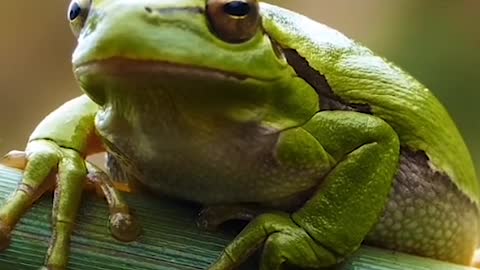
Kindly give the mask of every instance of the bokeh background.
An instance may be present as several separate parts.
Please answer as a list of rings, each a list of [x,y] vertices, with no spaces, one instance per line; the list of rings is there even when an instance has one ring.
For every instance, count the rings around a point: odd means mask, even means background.
[[[457,123],[469,146],[480,174],[480,88],[480,0],[398,0],[394,1],[376,0],[353,1],[349,0],[273,0],[268,1],[302,13],[339,30],[401,66],[429,87],[446,106]],[[80,94],[71,73],[70,56],[75,44],[66,19],[67,0],[56,0],[34,1],[2,1],[2,14],[0,18],[0,154],[12,149],[23,149],[27,138],[37,123],[47,114],[65,101]]]

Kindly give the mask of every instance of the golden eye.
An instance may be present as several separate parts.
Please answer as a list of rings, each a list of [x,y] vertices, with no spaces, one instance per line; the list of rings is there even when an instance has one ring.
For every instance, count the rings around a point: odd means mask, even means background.
[[[212,29],[219,38],[227,42],[234,43],[239,43],[244,42],[254,37],[261,24],[261,18],[259,12],[258,0],[208,0],[207,5],[207,13]]]
[[[67,16],[70,22],[70,26],[72,31],[74,35],[78,37],[79,34],[83,27],[89,12],[90,7],[91,3],[91,0],[73,0],[70,4],[68,10]]]

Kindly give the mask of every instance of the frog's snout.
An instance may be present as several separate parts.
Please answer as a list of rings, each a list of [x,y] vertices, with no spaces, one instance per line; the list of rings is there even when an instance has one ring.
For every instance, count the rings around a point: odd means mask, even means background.
[[[156,7],[148,5],[144,5],[143,12],[147,14],[149,16],[157,16],[162,18],[162,19],[166,20],[170,17],[174,18],[176,16],[171,16],[180,14],[189,16],[196,15],[200,15],[204,14],[205,10],[201,7]]]

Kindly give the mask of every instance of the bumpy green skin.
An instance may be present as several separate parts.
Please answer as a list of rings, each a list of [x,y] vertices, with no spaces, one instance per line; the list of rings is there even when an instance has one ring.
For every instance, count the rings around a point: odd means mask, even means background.
[[[466,246],[447,244],[448,239],[469,234],[476,239],[480,189],[469,154],[457,129],[445,110],[428,90],[402,71],[335,31],[295,13],[267,4],[261,4],[263,26],[250,41],[239,44],[230,44],[219,39],[209,26],[206,17],[204,0],[163,1],[159,0],[93,0],[73,57],[74,73],[86,95],[66,104],[43,121],[32,135],[30,144],[53,141],[63,149],[73,149],[83,157],[91,151],[91,136],[102,138],[109,153],[109,168],[113,178],[127,177],[132,181],[138,181],[157,191],[182,199],[198,202],[207,206],[238,205],[267,210],[254,219],[226,249],[211,269],[234,269],[263,244],[261,269],[278,269],[284,264],[307,268],[333,265],[356,249],[365,239],[377,245],[468,264],[477,240]],[[449,223],[440,224],[434,230],[446,232],[439,236],[427,234],[419,239],[389,235],[400,226],[401,231],[413,232],[412,220],[426,227],[435,215],[422,216],[417,194],[411,197],[401,187],[410,180],[416,184],[439,181],[447,187],[421,206],[436,207],[443,194],[452,194],[442,206],[449,206],[456,198],[468,207],[467,223],[474,228],[449,229]],[[336,98],[346,104],[363,104],[371,108],[371,113],[339,110],[321,111],[322,94],[295,69],[279,51],[290,48],[306,60],[310,68],[324,76]],[[48,254],[46,265],[58,267],[65,266],[65,248]],[[81,194],[81,183],[68,187],[68,194]],[[453,256],[442,256],[437,250],[447,245]],[[416,242],[431,246],[429,252],[414,247]],[[426,160],[409,158],[411,153],[426,154]],[[446,213],[454,213],[456,207],[437,207]],[[225,219],[246,215],[226,213]],[[397,217],[407,216],[404,225]],[[405,207],[398,207],[405,197]]]
[[[444,108],[427,88],[398,68],[375,55],[369,50],[360,46],[336,31],[292,12],[269,5],[263,5],[263,14],[268,19],[264,21],[264,27],[271,37],[285,47],[293,48],[302,56],[307,59],[312,67],[325,76],[334,93],[347,102],[358,104],[368,104],[372,109],[374,115],[383,119],[393,127],[402,141],[402,145],[406,145],[412,149],[425,151],[435,169],[445,172],[460,189],[473,201],[478,204],[480,200],[480,186],[476,176],[472,161],[467,148],[452,119]],[[441,132],[435,132],[439,127],[443,127]]]

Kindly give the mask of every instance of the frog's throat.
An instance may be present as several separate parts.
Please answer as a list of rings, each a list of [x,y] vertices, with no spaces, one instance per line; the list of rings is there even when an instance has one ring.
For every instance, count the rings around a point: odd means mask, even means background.
[[[210,68],[174,63],[166,61],[146,60],[142,60],[119,57],[113,57],[105,59],[96,60],[83,63],[73,67],[75,76],[79,78],[84,75],[93,74],[105,74],[117,76],[136,76],[140,74],[147,75],[163,74],[168,75],[186,75],[215,80],[236,80],[241,81],[247,79],[247,77],[243,75]]]

